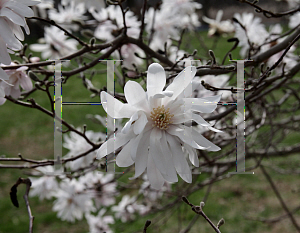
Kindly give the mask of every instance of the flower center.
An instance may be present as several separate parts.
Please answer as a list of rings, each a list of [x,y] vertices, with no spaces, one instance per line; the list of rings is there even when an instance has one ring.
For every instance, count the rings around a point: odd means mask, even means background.
[[[174,115],[169,113],[169,108],[166,110],[164,106],[163,104],[162,106],[155,108],[152,109],[150,117],[154,122],[155,123],[151,126],[155,126],[159,128],[160,129],[164,130],[168,129],[168,125],[172,123],[171,119]]]

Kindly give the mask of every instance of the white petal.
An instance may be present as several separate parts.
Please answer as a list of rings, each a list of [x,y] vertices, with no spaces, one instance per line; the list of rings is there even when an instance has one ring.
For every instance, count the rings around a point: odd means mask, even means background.
[[[171,125],[167,130],[168,133],[172,135],[177,136],[179,139],[185,143],[186,143],[194,148],[203,150],[208,149],[208,147],[204,147],[197,144],[193,138],[191,134],[191,130],[189,127],[185,127],[184,125],[184,129]]]
[[[135,176],[129,179],[134,179],[141,175],[145,170],[147,166],[148,157],[148,149],[149,145],[150,133],[151,131],[147,132],[142,136],[142,137],[137,148],[136,154],[135,165]]]
[[[49,45],[45,44],[32,44],[30,45],[29,46],[29,47],[32,51],[41,52],[45,50],[49,50],[49,48],[50,50]]]
[[[153,160],[151,156],[148,156],[147,171],[147,176],[151,185],[151,188],[159,190],[161,189],[164,183],[164,179],[161,174],[156,167]]]
[[[206,126],[210,127],[211,125],[203,119],[200,115],[193,113],[192,114],[192,120],[193,120],[200,125],[205,126]]]
[[[217,129],[210,126],[207,128],[215,132],[219,133],[223,133],[223,131]]]
[[[4,98],[5,97],[5,93],[2,87],[0,85],[0,98]]]
[[[192,66],[190,66],[186,68],[177,75],[174,80],[166,89],[166,91],[173,91],[173,95],[172,97],[168,99],[168,101],[176,99],[184,90],[191,82],[196,73],[196,67]],[[164,103],[165,105],[165,102]]]
[[[134,162],[131,158],[131,150],[134,140],[132,139],[127,143],[117,156],[116,161],[117,166],[122,167],[126,167],[131,166]]]
[[[101,146],[97,152],[97,158],[99,159],[111,153],[119,148],[125,144],[135,136],[133,132],[132,131],[127,134],[119,133],[117,134],[116,138],[111,138],[102,144]],[[107,144],[109,143],[114,143],[114,147],[111,147],[107,148]]]
[[[138,119],[138,112],[135,112],[131,117],[129,121],[126,123],[121,132],[125,134],[127,134],[132,127],[132,123]]]
[[[22,26],[25,25],[25,21],[24,18],[23,18],[18,14],[17,14],[8,8],[2,8],[0,12],[0,16],[5,16],[9,19],[14,23]]]
[[[20,84],[23,89],[27,91],[28,91],[32,90],[33,85],[31,79],[28,77],[22,77],[20,80]]]
[[[139,119],[134,123],[134,127],[133,129],[135,134],[137,134],[137,135],[141,133],[144,129],[148,121],[146,116],[144,112],[141,112],[140,115]]]
[[[172,153],[173,160],[176,170],[182,179],[188,183],[191,183],[192,181],[192,176],[191,171],[185,157],[184,156],[180,143],[176,140],[175,140],[174,136],[172,136],[168,134],[166,134],[168,143],[170,147],[169,147]]]
[[[1,79],[4,80],[9,80],[9,78],[5,71],[0,67],[0,81]],[[0,48],[0,52],[1,54],[1,50]],[[0,47],[1,49],[1,45]]]
[[[20,50],[22,47],[22,45],[20,41],[16,38],[8,24],[4,18],[0,18],[0,22],[1,34],[2,39],[4,40],[8,47],[14,50]]]
[[[177,182],[178,180],[174,167],[172,160],[166,160],[166,157],[169,152],[164,146],[162,147],[163,142],[162,144],[161,142],[166,139],[162,137],[163,134],[160,129],[154,128],[151,133],[150,136],[150,141],[149,156],[151,156],[152,157],[156,167],[160,172],[164,178],[166,180],[170,182]]]
[[[188,151],[189,157],[189,158],[191,162],[194,166],[199,167],[199,160],[197,154],[196,149],[195,149],[190,146],[186,144],[184,146],[187,151]]]
[[[210,113],[214,111],[216,109],[218,101],[221,97],[222,96],[215,97],[214,95],[213,97],[197,98],[185,98],[183,99],[186,107],[189,109],[196,111],[198,111],[204,113]]]
[[[192,134],[193,138],[197,143],[198,144],[202,146],[207,147],[207,150],[210,151],[218,151],[222,149],[211,142],[203,136],[196,131],[197,130],[192,130]]]
[[[134,106],[147,112],[150,110],[148,104],[146,93],[142,87],[141,86],[141,85],[136,82],[132,81],[128,81],[125,86],[124,88],[124,92],[126,100],[127,100],[128,104]]]
[[[114,97],[107,93],[103,91],[101,93],[101,102],[104,109],[107,113],[109,115],[114,118],[130,118],[136,111],[137,110],[133,107],[127,104],[125,104],[114,98]]]
[[[4,4],[3,3],[3,7],[7,7],[11,9],[15,12],[22,16],[27,17],[32,17],[34,16],[34,12],[28,7],[27,6],[14,1],[9,1]]]
[[[151,96],[155,96],[154,95],[162,92],[164,87],[166,83],[166,77],[164,69],[160,64],[156,63],[152,63],[148,68],[147,77],[147,88],[148,100]]]

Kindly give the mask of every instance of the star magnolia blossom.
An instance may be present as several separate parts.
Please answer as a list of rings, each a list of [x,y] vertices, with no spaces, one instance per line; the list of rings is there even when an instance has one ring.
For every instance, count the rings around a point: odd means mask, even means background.
[[[229,21],[231,20],[221,21],[223,15],[223,11],[221,10],[220,9],[217,13],[216,18],[215,20],[208,18],[205,16],[202,17],[204,22],[208,23],[210,28],[208,32],[208,36],[220,35],[234,32],[235,29],[233,24]]]
[[[25,90],[28,91],[32,90],[33,85],[31,79],[27,76],[28,75],[24,72],[29,68],[25,66],[21,66],[20,68],[12,70],[5,70],[6,75],[10,77],[9,78],[6,82],[0,79],[0,88],[2,88],[6,96],[11,96],[16,99],[20,97],[21,93],[20,86]],[[4,104],[6,101],[6,99],[0,96],[0,105]],[[18,64],[12,62],[10,65],[16,65]]]
[[[12,53],[12,50],[18,50],[22,49],[22,45],[20,41],[24,40],[24,35],[21,26],[24,28],[28,35],[30,31],[24,17],[32,17],[34,14],[32,10],[28,6],[38,5],[39,1],[25,0],[0,0],[0,32],[1,30],[0,39],[0,62],[4,64],[9,65],[11,61],[11,59],[8,52]]]
[[[135,175],[132,179],[139,176],[147,169],[147,175],[152,187],[159,190],[163,185],[164,181],[173,182],[177,182],[178,178],[176,172],[188,183],[192,183],[192,176],[191,171],[182,151],[182,144],[190,152],[189,157],[193,165],[199,166],[198,158],[193,148],[212,151],[217,151],[221,149],[209,141],[201,135],[196,133],[191,127],[186,127],[183,123],[193,120],[199,124],[210,127],[210,124],[206,122],[203,118],[194,112],[210,113],[215,110],[217,103],[220,99],[220,96],[207,97],[202,99],[198,98],[185,98],[184,95],[192,96],[191,85],[192,79],[196,73],[196,68],[191,66],[182,71],[167,88],[163,91],[166,81],[165,71],[161,65],[154,63],[149,66],[147,76],[147,93],[137,82],[131,81],[127,82],[124,89],[125,96],[128,103],[124,104],[114,98],[106,92],[101,92],[101,99],[102,105],[107,114],[114,118],[130,118],[120,133],[102,144],[97,153],[98,158],[101,158],[124,146],[118,155],[116,161],[117,165],[121,167],[127,167],[135,163]],[[115,146],[108,146],[111,142]]]

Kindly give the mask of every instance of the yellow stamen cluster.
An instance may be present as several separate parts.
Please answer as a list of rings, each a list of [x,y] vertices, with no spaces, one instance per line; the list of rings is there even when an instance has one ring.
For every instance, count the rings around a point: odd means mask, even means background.
[[[160,129],[164,130],[168,129],[168,125],[172,123],[171,119],[174,115],[169,113],[169,108],[166,110],[163,104],[162,106],[155,108],[154,107],[151,113],[150,117],[154,122],[155,123],[151,126],[155,126],[159,128]]]

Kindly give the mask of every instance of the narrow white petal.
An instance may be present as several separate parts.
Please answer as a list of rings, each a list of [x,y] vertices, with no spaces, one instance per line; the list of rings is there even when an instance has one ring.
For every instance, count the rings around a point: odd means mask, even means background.
[[[147,75],[147,89],[148,99],[156,94],[160,93],[162,92],[164,87],[165,87],[166,81],[166,77],[164,69],[160,64],[156,63],[152,63],[148,68]]]
[[[148,157],[149,151],[148,152],[149,143],[150,131],[146,133],[145,133],[141,139],[139,144],[137,148],[135,162],[135,176],[129,179],[134,179],[141,175],[145,170],[147,166]]]
[[[0,81],[1,79],[4,80],[9,80],[9,78],[5,71],[0,67]],[[1,45],[0,47],[0,54],[1,52]]]
[[[223,133],[223,131],[217,129],[210,126],[207,128],[215,132],[219,133]]]
[[[124,147],[117,156],[116,161],[117,166],[122,167],[126,167],[131,166],[134,162],[131,157],[131,150],[134,140],[130,140]]]
[[[147,176],[151,185],[151,188],[159,190],[161,189],[165,181],[161,174],[158,170],[155,165],[152,157],[150,156],[148,156],[147,171]]]
[[[166,91],[173,91],[173,93],[172,97],[170,97],[169,101],[172,100],[176,99],[184,90],[191,82],[196,73],[196,67],[190,66],[188,67],[187,67],[176,76],[174,80],[166,89]]]
[[[126,123],[122,129],[121,132],[125,134],[127,134],[132,127],[132,123],[138,119],[138,112],[135,112],[131,117],[129,121],[127,122]]]
[[[97,158],[100,159],[105,156],[111,153],[119,148],[125,144],[135,136],[133,132],[132,131],[127,134],[119,133],[117,134],[116,138],[111,138],[102,144],[98,151],[97,152]],[[114,147],[111,147],[107,148],[108,143],[114,143]]]
[[[184,129],[177,127],[173,125],[171,125],[167,130],[168,133],[172,135],[176,136],[182,141],[185,143],[186,143],[194,148],[204,150],[209,148],[207,147],[201,146],[197,144],[191,134],[191,129],[188,127],[184,127]]]
[[[23,26],[25,25],[25,21],[24,18],[23,18],[18,14],[17,14],[8,8],[2,8],[0,12],[0,16],[4,16],[11,20],[13,23]]]
[[[170,161],[166,161],[167,154],[171,153],[167,150],[166,146],[162,148],[162,141],[167,139],[162,137],[163,135],[161,131],[161,130],[154,128],[151,133],[150,137],[150,141],[149,156],[151,156],[152,157],[156,167],[160,172],[164,178],[166,180],[170,182],[177,182],[178,179],[176,174],[172,160]]]
[[[198,144],[202,146],[207,147],[207,150],[210,151],[218,151],[222,149],[211,142],[203,136],[196,131],[197,130],[192,130],[192,134],[193,138],[197,143]]]
[[[210,127],[211,125],[203,119],[200,115],[193,113],[192,114],[192,120],[193,120],[200,125],[205,126],[206,126]]]
[[[192,110],[204,113],[210,113],[214,111],[217,107],[218,99],[219,101],[220,96],[217,97],[219,98],[214,97],[212,98],[206,97],[206,99],[202,98],[184,98],[184,103],[187,108]]]
[[[169,147],[172,153],[173,160],[176,170],[182,179],[188,183],[191,183],[192,181],[192,176],[191,171],[185,157],[184,156],[180,143],[176,140],[175,140],[174,136],[172,136],[168,134],[166,134]]]
[[[101,102],[104,109],[107,113],[109,115],[114,118],[130,118],[136,111],[137,110],[133,107],[127,104],[125,104],[116,99],[105,91],[102,91],[101,94]]]
[[[28,91],[32,90],[33,85],[31,79],[28,77],[22,77],[20,80],[20,84],[23,89],[27,91]]]
[[[27,6],[14,1],[9,1],[4,4],[3,3],[3,7],[7,7],[11,9],[15,12],[25,17],[32,17],[34,16],[34,12],[28,7]]]
[[[196,149],[195,149],[192,147],[186,144],[184,145],[186,150],[188,151],[189,157],[189,158],[191,162],[194,166],[199,167],[199,160],[197,154]]]
[[[124,91],[125,97],[129,105],[137,107],[138,109],[142,109],[145,111],[149,111],[148,101],[147,100],[146,93],[142,87],[141,86],[141,85],[136,82],[132,81],[128,81],[125,86],[124,89]]]
[[[134,129],[133,127],[134,133],[138,135],[139,134],[143,131],[145,127],[148,122],[147,117],[144,112],[140,112],[140,116],[138,120],[134,123]]]
[[[2,38],[8,46],[10,48],[14,50],[19,50],[22,48],[22,44],[21,43],[14,35],[11,28],[9,26],[5,19],[5,17],[1,17],[0,20],[1,36]]]

